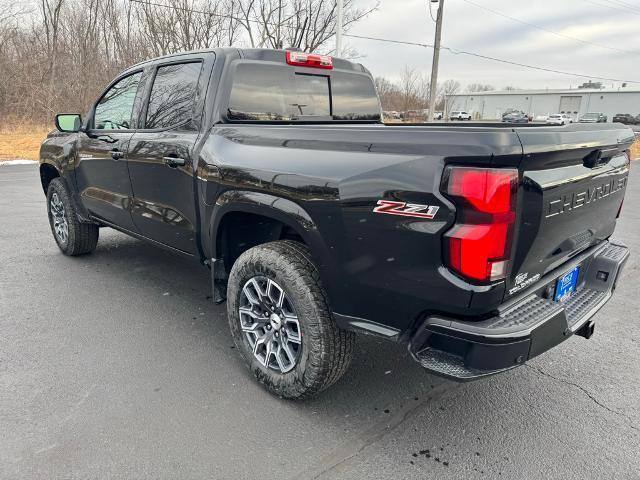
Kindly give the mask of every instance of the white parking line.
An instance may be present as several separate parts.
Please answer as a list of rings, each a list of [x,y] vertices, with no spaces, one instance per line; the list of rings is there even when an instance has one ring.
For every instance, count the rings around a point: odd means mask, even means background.
[[[17,159],[15,160],[10,160],[4,161],[0,160],[0,166],[21,165],[37,164],[36,160]]]

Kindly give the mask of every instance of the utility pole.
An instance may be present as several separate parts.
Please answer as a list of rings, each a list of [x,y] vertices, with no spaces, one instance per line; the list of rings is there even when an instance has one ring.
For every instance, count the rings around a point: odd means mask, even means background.
[[[437,13],[434,45],[433,54],[429,101],[428,122],[432,122],[433,121],[437,89],[437,83],[439,59],[443,16],[444,0],[439,0],[439,4]],[[443,115],[447,114],[443,111]]]
[[[343,34],[344,12],[344,0],[337,0],[337,6],[336,29],[336,51],[335,56],[340,57],[342,56],[342,40]]]

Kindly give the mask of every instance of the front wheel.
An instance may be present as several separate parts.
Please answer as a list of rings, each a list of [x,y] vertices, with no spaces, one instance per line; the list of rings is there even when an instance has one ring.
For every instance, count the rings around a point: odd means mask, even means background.
[[[294,399],[308,398],[324,390],[333,384],[344,374],[352,358],[355,342],[355,333],[339,329],[333,318],[326,293],[320,281],[319,274],[305,245],[291,241],[277,241],[253,247],[242,254],[233,265],[228,284],[227,309],[231,332],[236,346],[253,375],[271,392],[283,398]]]
[[[96,247],[99,234],[99,227],[95,224],[80,222],[77,217],[75,206],[63,181],[59,178],[54,178],[49,185],[47,192],[47,208],[49,221],[54,238],[61,251],[67,256],[76,256],[92,252]]]

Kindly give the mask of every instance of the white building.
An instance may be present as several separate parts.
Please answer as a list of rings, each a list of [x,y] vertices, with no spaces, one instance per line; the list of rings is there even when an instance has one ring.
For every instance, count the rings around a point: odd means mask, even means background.
[[[447,111],[463,110],[471,113],[474,119],[500,119],[507,109],[514,109],[522,111],[534,117],[544,117],[554,113],[569,113],[576,119],[589,112],[600,112],[606,114],[610,122],[616,113],[629,113],[635,116],[640,114],[640,90],[624,88],[617,89],[530,90],[496,91],[452,95],[447,98]]]

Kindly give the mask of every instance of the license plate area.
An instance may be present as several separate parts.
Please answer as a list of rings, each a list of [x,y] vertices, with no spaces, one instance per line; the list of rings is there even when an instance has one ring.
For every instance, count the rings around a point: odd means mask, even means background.
[[[580,267],[578,266],[573,269],[560,277],[556,280],[556,284],[554,296],[554,301],[558,302],[562,302],[569,298],[576,290],[580,271]]]

